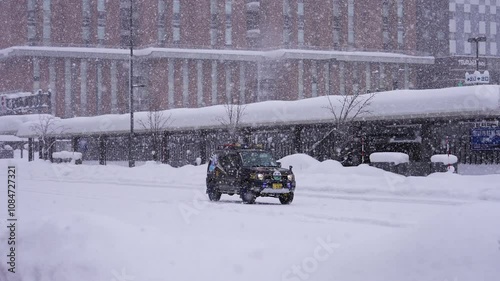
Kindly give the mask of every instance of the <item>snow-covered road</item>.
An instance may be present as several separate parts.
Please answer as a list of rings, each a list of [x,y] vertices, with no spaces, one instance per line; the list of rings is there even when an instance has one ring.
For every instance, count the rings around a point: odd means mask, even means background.
[[[294,202],[289,206],[280,205],[277,199],[259,198],[256,205],[243,205],[238,197],[223,196],[220,202],[210,203],[204,193],[204,167],[185,167],[176,169],[162,165],[130,169],[122,167],[74,166],[43,163],[26,163],[13,161],[18,168],[17,210],[18,214],[17,241],[17,273],[6,272],[6,256],[2,254],[0,280],[92,280],[113,281],[200,280],[465,280],[496,280],[500,274],[500,201],[495,200],[498,189],[490,176],[450,178],[446,175],[401,180],[375,170],[366,171],[366,167],[356,170],[330,171],[330,181],[318,187],[320,179],[328,178],[328,171],[317,166],[307,174],[307,167],[297,168],[298,191]],[[372,189],[385,181],[389,184],[419,186],[428,191],[408,192]],[[439,188],[439,182],[464,182],[453,192],[427,192]],[[0,228],[6,229],[6,191],[0,194]],[[352,191],[345,190],[349,185],[335,186],[350,176],[357,178]],[[471,181],[483,186],[479,191],[465,191]],[[0,177],[6,179],[6,162],[0,162]],[[0,249],[2,253],[7,252],[7,242],[2,234]],[[365,174],[366,178],[354,177],[357,173]]]

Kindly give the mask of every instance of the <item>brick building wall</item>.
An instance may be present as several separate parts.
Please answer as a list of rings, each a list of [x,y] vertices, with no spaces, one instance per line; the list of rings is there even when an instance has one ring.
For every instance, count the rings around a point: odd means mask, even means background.
[[[135,56],[134,78],[147,87],[134,89],[136,110],[141,110],[207,106],[229,102],[253,102],[275,99],[293,100],[328,94],[347,94],[399,88],[419,88],[417,71],[433,63],[433,58],[419,54],[426,44],[419,44],[422,33],[416,24],[420,11],[414,1],[401,1],[351,0],[306,1],[302,0],[263,0],[259,1],[237,0],[148,0],[134,1],[133,16]],[[11,50],[0,55],[0,91],[50,89],[53,93],[53,113],[62,117],[84,116],[128,112],[128,62],[130,1],[78,0],[71,2],[59,0],[0,1],[0,13],[7,19],[6,28],[0,31],[3,39],[0,48]]]

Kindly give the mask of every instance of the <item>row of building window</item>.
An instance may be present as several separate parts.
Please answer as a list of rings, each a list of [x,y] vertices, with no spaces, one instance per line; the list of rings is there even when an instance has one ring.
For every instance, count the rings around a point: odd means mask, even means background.
[[[218,61],[207,61],[197,60],[195,69],[190,71],[189,60],[182,60],[168,60],[167,65],[166,89],[150,90],[147,82],[142,75],[147,75],[148,69],[138,63],[134,81],[142,80],[146,87],[137,89],[134,95],[135,99],[136,110],[142,111],[149,110],[152,105],[151,91],[160,91],[163,95],[168,108],[185,107],[196,106],[200,107],[218,104],[225,101],[245,103],[279,98],[292,99],[301,99],[305,97],[305,88],[306,80],[310,81],[308,92],[313,97],[324,94],[331,94],[331,87],[336,83],[340,94],[346,94],[348,85],[352,85],[352,91],[365,90],[361,88],[360,81],[364,79],[366,92],[378,89],[390,89],[399,82],[401,87],[410,88],[410,69],[408,65],[391,67],[390,71],[386,73],[386,65],[382,64],[359,63],[355,62],[348,64],[342,61],[337,64],[323,63],[314,60],[310,61],[298,60],[296,92],[296,96],[280,97],[276,96],[276,82],[273,75],[266,75],[277,72],[276,64],[257,64],[256,81],[248,81],[247,67],[244,62],[239,63],[236,72],[232,68],[236,64],[224,64],[224,69],[220,69]],[[60,80],[63,84],[61,88],[56,87],[55,67],[54,60],[49,61],[49,87],[53,92],[51,99],[53,114],[57,114],[56,109],[63,110],[62,117],[70,117],[81,114],[86,115],[90,108],[94,108],[94,114],[116,113],[123,112],[118,103],[118,83],[129,83],[118,79],[118,61],[111,61],[108,65],[98,61],[93,74],[89,72],[88,63],[85,59],[78,64],[67,58],[64,62],[64,72]],[[33,58],[34,88],[40,87],[40,59]],[[64,104],[57,106],[56,96],[64,96]],[[95,99],[92,105],[89,104],[89,92],[95,94]],[[103,100],[107,96],[109,109],[103,110]],[[388,77],[392,77],[396,84],[386,85]],[[89,77],[95,77],[95,85],[88,85]],[[223,72],[225,81],[218,80],[219,70]],[[188,91],[193,86],[189,83],[196,83],[196,93]],[[175,61],[180,62],[180,72],[175,70]],[[180,89],[175,88],[177,78],[181,80]],[[333,71],[338,74],[338,79],[332,79]],[[105,88],[107,78],[110,82],[110,88]],[[223,97],[220,96],[220,85],[224,91]],[[179,73],[181,77],[174,77],[175,73]],[[207,93],[206,83],[211,90]],[[206,73],[206,63],[210,70]],[[75,100],[75,95],[79,96],[79,100]],[[249,92],[256,96],[249,97]],[[197,96],[190,97],[191,93]],[[109,76],[104,75],[109,72]],[[60,88],[60,92],[55,91]]]
[[[290,0],[283,0],[283,10],[284,28],[282,42],[286,47],[291,41],[293,12],[297,12],[297,41],[299,46],[303,46],[305,42],[304,26],[305,14],[305,5],[304,0],[298,0],[297,11],[293,11]],[[247,36],[250,47],[259,46],[260,30],[260,1],[247,0],[246,7]],[[127,47],[130,43],[130,0],[120,0],[120,26],[121,44]],[[92,43],[91,9],[91,0],[82,0],[82,12],[81,34],[83,43],[88,44]],[[168,9],[166,0],[158,0],[157,23],[158,43],[161,47],[167,43],[166,20]],[[96,37],[98,45],[105,45],[106,35],[106,0],[97,0],[97,24]],[[172,11],[173,16],[171,24],[172,36],[171,41],[175,44],[181,42],[181,0],[172,0]],[[224,33],[224,43],[227,47],[233,45],[232,31],[233,27],[233,0],[225,0],[224,5],[225,24]],[[43,43],[50,46],[51,40],[51,6],[55,3],[51,0],[43,0]],[[347,43],[352,47],[355,43],[355,0],[347,0]],[[218,18],[218,0],[210,0],[210,42],[212,46],[216,45],[219,31]],[[27,36],[30,44],[36,44],[36,0],[28,0],[28,31]],[[334,12],[333,33],[333,43],[337,48],[341,43],[341,12],[339,0],[333,0],[332,7]],[[398,27],[397,38],[399,48],[404,44],[403,0],[397,0]],[[388,22],[390,5],[388,0],[383,1],[383,15],[384,21],[383,34],[384,48],[388,49],[389,39],[389,31]],[[138,1],[133,1],[133,17],[132,25],[135,29],[132,34],[135,45],[139,44],[137,31],[138,27]]]

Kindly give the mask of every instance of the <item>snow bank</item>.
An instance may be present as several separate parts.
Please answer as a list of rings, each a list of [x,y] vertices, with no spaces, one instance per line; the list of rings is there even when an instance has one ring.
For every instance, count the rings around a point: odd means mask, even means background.
[[[431,162],[434,163],[439,163],[448,164],[454,164],[458,162],[458,157],[454,155],[440,154],[435,155],[431,156]]]
[[[397,165],[397,164],[408,163],[409,161],[409,155],[404,153],[396,152],[377,152],[370,154],[370,161],[373,163],[393,163]]]
[[[283,167],[293,166],[297,184],[297,193],[319,192],[332,193],[369,194],[407,196],[457,198],[466,198],[486,200],[500,200],[500,174],[480,176],[472,176],[443,173],[433,174],[427,177],[407,177],[391,173],[365,164],[354,167],[344,167],[338,162],[331,160],[320,162],[305,154],[296,154],[279,159]],[[97,165],[72,165],[68,163],[54,164],[44,161],[27,162],[27,156],[23,159],[15,159],[23,172],[23,177],[34,180],[55,180],[63,182],[113,184],[129,186],[147,186],[156,187],[175,186],[182,189],[205,190],[206,164],[198,166],[188,165],[177,168],[154,162],[148,162],[132,169],[117,165],[109,165],[105,166]]]

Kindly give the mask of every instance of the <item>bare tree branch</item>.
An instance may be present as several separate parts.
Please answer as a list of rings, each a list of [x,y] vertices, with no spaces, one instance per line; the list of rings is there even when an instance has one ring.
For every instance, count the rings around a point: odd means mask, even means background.
[[[243,118],[245,114],[246,105],[242,105],[239,101],[236,104],[227,102],[229,103],[224,104],[225,111],[225,115],[217,117],[216,120],[222,125],[223,125],[229,134],[231,141],[236,141],[239,133],[239,128]]]
[[[337,159],[342,161],[342,153],[348,146],[353,141],[354,137],[351,133],[352,129],[351,127],[354,121],[361,116],[371,114],[370,105],[375,95],[374,93],[364,94],[355,93],[352,95],[343,95],[331,97],[327,95],[328,101],[328,105],[325,107],[331,112],[333,116],[332,120],[333,128],[326,133],[323,137],[311,146],[309,153],[313,151],[333,134],[334,148],[336,152],[335,155]]]
[[[59,124],[60,120],[51,115],[38,115],[39,119],[38,122],[31,125],[30,128],[38,137],[42,145],[42,151],[43,159],[47,160],[49,151],[55,144],[55,140],[51,142],[50,138],[59,135],[63,134],[68,129],[63,126]]]
[[[158,110],[158,107],[153,107],[147,114],[146,120],[140,119],[138,122],[140,126],[150,134],[152,142],[153,149],[152,154],[153,152],[153,160],[157,162],[158,153],[160,150],[162,133],[167,125],[168,125],[173,121],[170,115],[166,116],[163,111]]]

